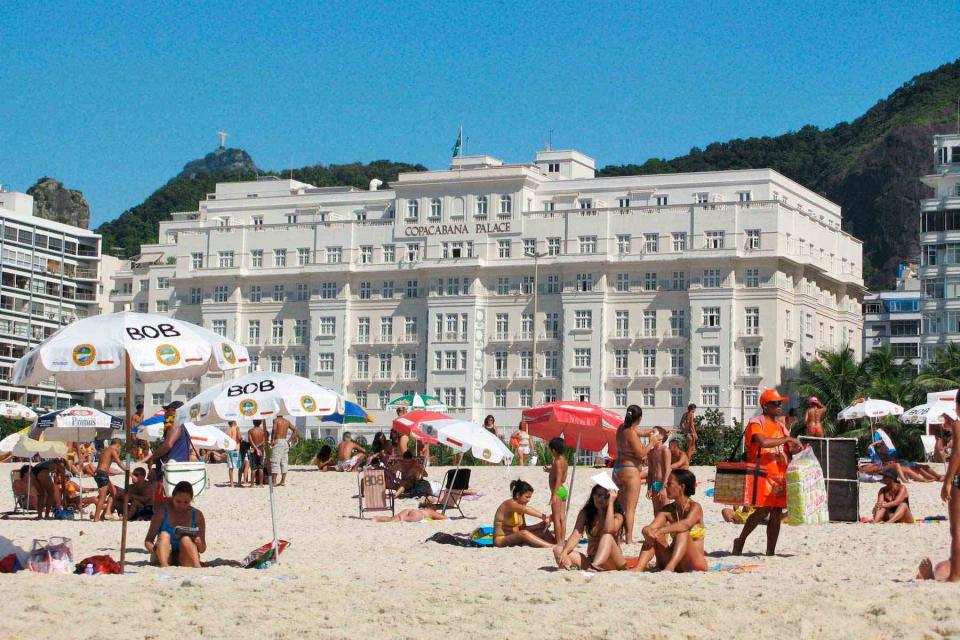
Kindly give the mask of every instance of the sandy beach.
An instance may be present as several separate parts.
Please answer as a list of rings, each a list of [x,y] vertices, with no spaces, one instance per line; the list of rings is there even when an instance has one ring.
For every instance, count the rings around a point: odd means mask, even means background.
[[[353,473],[321,473],[300,466],[277,492],[281,536],[293,543],[278,565],[262,571],[219,566],[198,570],[148,568],[142,542],[148,522],[131,523],[128,576],[39,575],[26,572],[0,577],[0,638],[196,638],[279,638],[305,636],[336,638],[445,638],[453,634],[482,638],[729,637],[835,637],[839,638],[942,637],[960,635],[960,603],[955,586],[913,580],[918,562],[925,554],[937,561],[948,556],[948,524],[885,525],[839,524],[784,528],[776,558],[762,557],[764,538],[760,529],[749,541],[745,558],[728,555],[739,526],[718,523],[721,506],[698,494],[708,522],[706,545],[711,564],[760,564],[753,572],[687,575],[612,573],[593,575],[556,571],[550,551],[527,549],[469,549],[423,542],[436,531],[465,532],[492,521],[494,510],[507,494],[507,482],[518,475],[535,485],[534,507],[545,508],[546,476],[539,468],[473,468],[473,486],[486,495],[462,504],[468,519],[410,524],[378,524],[357,519],[356,477]],[[238,560],[271,537],[267,489],[226,489],[226,468],[211,466],[214,486],[196,502],[209,523],[207,562]],[[64,535],[73,538],[75,558],[108,552],[118,559],[120,523],[37,521],[9,517],[0,524],[0,535],[27,549],[34,538]],[[946,514],[937,483],[910,486],[912,511],[918,517]],[[591,469],[579,468],[571,519],[586,498]],[[5,510],[13,505],[8,476],[13,464],[0,465],[0,494]],[[868,515],[879,484],[862,484],[861,515]],[[650,503],[641,500],[637,523],[649,521]],[[699,481],[711,481],[713,469],[695,468]],[[443,470],[433,467],[430,475],[439,479]]]

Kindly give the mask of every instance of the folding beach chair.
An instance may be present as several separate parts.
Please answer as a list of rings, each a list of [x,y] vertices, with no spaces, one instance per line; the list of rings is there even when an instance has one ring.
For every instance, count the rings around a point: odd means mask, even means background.
[[[364,513],[370,511],[389,511],[394,515],[394,495],[388,490],[386,473],[385,469],[366,469],[358,473],[358,495],[360,518],[364,518]]]
[[[460,468],[448,470],[445,474],[437,500],[437,505],[440,511],[445,515],[448,508],[456,508],[460,513],[462,517],[466,517],[460,506],[464,491],[470,488],[471,469]]]
[[[14,481],[19,477],[19,469],[10,470],[10,484],[14,499],[14,508],[13,513],[25,512],[30,510],[26,499],[22,496],[18,496],[14,490],[13,492]]]

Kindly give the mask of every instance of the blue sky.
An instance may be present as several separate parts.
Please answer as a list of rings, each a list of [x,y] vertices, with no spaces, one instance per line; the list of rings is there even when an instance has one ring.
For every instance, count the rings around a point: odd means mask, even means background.
[[[138,203],[190,161],[216,148],[218,129],[230,131],[229,145],[247,149],[261,168],[276,168],[388,158],[445,167],[459,126],[463,124],[471,153],[488,153],[509,161],[529,161],[553,128],[554,148],[574,147],[596,158],[598,166],[674,156],[716,140],[781,133],[809,123],[824,127],[856,117],[913,76],[960,57],[960,2],[714,2],[615,3],[281,3],[253,2],[0,4],[0,184],[21,191],[46,174],[86,193],[96,226]]]

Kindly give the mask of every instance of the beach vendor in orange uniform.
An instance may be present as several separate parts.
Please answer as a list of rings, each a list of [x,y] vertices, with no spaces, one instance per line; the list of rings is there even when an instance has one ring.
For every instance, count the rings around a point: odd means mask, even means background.
[[[782,514],[787,505],[786,488],[786,473],[790,455],[799,451],[803,445],[789,434],[777,419],[783,412],[783,404],[788,398],[779,395],[776,390],[768,389],[761,394],[760,403],[762,414],[751,419],[747,424],[744,435],[744,443],[748,463],[758,463],[767,476],[758,478],[756,509],[747,520],[739,537],[734,540],[733,555],[741,554],[747,539],[754,529],[765,520],[767,529],[767,556],[774,555],[782,521]]]

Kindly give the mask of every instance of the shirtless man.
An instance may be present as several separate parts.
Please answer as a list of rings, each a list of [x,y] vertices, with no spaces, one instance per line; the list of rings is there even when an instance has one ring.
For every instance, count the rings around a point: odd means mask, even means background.
[[[242,485],[242,459],[240,451],[227,451],[227,465],[229,477],[229,483],[231,487],[238,487]],[[238,445],[241,441],[241,433],[236,421],[229,421],[226,434],[235,441]],[[234,471],[237,470],[238,478],[236,484],[234,481]]]
[[[696,429],[695,419],[696,411],[696,405],[692,403],[688,405],[687,411],[683,415],[678,425],[678,430],[684,435],[687,445],[687,454],[689,459],[692,459],[696,451],[696,447],[698,439],[698,435]]]
[[[671,470],[671,452],[664,442],[667,437],[667,431],[662,427],[653,427],[649,437],[650,448],[647,454],[648,472],[647,476],[648,492],[647,496],[651,500],[655,515],[659,513],[669,500],[667,496],[665,487],[668,476]]]
[[[110,470],[113,463],[117,464],[123,471],[127,470],[123,463],[120,452],[122,442],[118,439],[114,439],[101,453],[99,461],[94,477],[98,490],[98,497],[93,518],[93,522],[99,522],[101,518],[110,513],[110,506],[117,495],[115,487],[110,480]],[[110,498],[109,504],[106,503],[108,494]]]
[[[264,477],[263,468],[265,460],[267,439],[267,433],[262,419],[258,419],[253,422],[253,426],[248,432],[247,437],[250,444],[248,455],[252,477],[252,486],[262,485]]]
[[[299,435],[295,428],[286,418],[278,414],[274,421],[271,448],[270,472],[275,486],[284,486],[288,471],[290,442],[287,437],[289,433],[295,444],[299,439]],[[278,485],[276,481],[278,474],[282,474]]]
[[[337,471],[353,471],[364,461],[366,456],[363,448],[358,445],[351,440],[351,434],[345,431],[342,442],[338,446],[338,456]]]
[[[680,444],[678,439],[674,437],[669,441],[669,450],[671,458],[671,462],[670,466],[671,470],[681,469],[685,470],[689,470],[689,456],[680,448]]]
[[[153,490],[152,483],[147,481],[145,469],[141,468],[133,469],[132,476],[133,481],[129,486],[126,494],[129,505],[128,509],[129,519],[133,520],[148,515],[152,518],[153,498]]]
[[[409,434],[404,433],[399,436],[397,449],[394,455],[401,456],[408,450],[409,444]],[[406,407],[398,407],[396,410],[396,417],[398,418],[406,414]]]
[[[548,473],[548,481],[550,492],[550,498],[551,518],[554,530],[554,534],[557,540],[565,540],[565,511],[565,503],[568,497],[568,491],[565,484],[567,478],[568,466],[565,443],[563,438],[558,437],[550,440],[548,445],[553,457],[553,464],[544,467],[544,471]]]
[[[135,432],[144,419],[144,405],[141,403],[136,405],[135,412],[131,415],[130,422],[131,431]],[[140,438],[136,438],[136,460],[143,460],[149,453],[149,444],[144,440]]]
[[[427,473],[420,461],[413,456],[412,452],[406,451],[402,455],[397,467],[400,477],[399,481],[400,487],[396,494],[395,498],[405,497],[405,494],[413,493],[421,479],[427,478]]]
[[[805,436],[823,438],[825,434],[822,421],[827,409],[820,402],[818,398],[814,396],[809,399],[809,405],[805,412],[804,422],[805,430]]]

